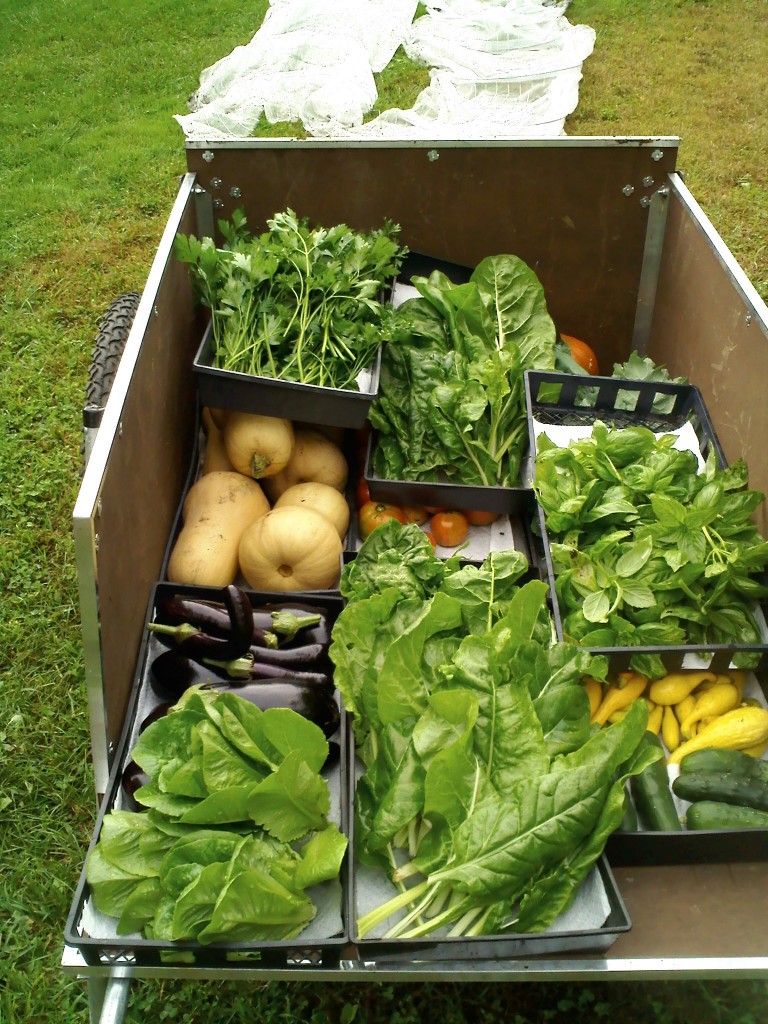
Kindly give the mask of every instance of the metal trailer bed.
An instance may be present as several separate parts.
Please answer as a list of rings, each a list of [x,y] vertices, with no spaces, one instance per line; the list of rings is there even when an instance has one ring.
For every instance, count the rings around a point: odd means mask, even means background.
[[[369,229],[388,217],[402,225],[402,240],[410,249],[469,267],[492,253],[513,252],[532,266],[544,286],[551,314],[563,331],[573,324],[597,348],[606,367],[636,349],[699,385],[728,459],[746,457],[752,487],[768,492],[768,405],[763,398],[768,372],[768,310],[696,202],[676,168],[677,138],[572,138],[475,142],[341,143],[330,141],[257,140],[187,145],[187,167],[133,319],[73,512],[96,794],[103,795],[129,700],[149,592],[156,580],[188,470],[196,412],[192,361],[202,330],[186,270],[171,254],[176,233],[214,234],[215,219],[243,206],[253,226],[289,205],[315,222]],[[333,969],[300,964],[285,970],[250,964],[211,968],[173,966],[139,967],[128,962],[88,964],[78,949],[65,944],[61,966],[89,983],[92,1020],[119,1021],[124,1013],[131,979],[158,977],[228,979],[516,981],[768,977],[768,862],[768,856],[740,863],[648,864],[613,869],[633,926],[605,953],[479,961],[368,963],[354,950]],[[759,527],[768,533],[765,509]]]

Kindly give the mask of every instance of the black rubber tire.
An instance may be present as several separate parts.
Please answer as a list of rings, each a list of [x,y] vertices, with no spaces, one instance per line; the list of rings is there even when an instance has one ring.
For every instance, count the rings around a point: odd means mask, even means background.
[[[120,296],[112,302],[100,323],[94,343],[83,411],[84,434],[81,451],[84,468],[101,415],[114,381],[115,376],[141,297],[140,293],[132,292]],[[91,434],[91,444],[87,442]]]

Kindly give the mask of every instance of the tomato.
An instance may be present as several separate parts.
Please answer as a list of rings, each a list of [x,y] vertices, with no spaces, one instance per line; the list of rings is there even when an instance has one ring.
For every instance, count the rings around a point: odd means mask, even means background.
[[[599,375],[599,366],[597,358],[592,348],[585,342],[572,336],[560,333],[560,337],[569,347],[571,355],[576,362],[591,375]]]
[[[483,510],[474,510],[472,511],[465,511],[464,514],[468,521],[472,525],[486,525],[494,522],[499,517],[499,513],[482,511]]]
[[[438,513],[445,511],[445,508],[443,507],[423,506],[425,511],[430,515]]]
[[[433,549],[436,547],[436,541],[434,537],[430,531],[424,530],[423,532],[432,545]]]
[[[359,508],[371,501],[371,498],[368,483],[364,477],[361,477],[358,482],[356,493],[356,501],[358,508]]]
[[[438,545],[445,547],[456,547],[464,541],[468,534],[469,524],[467,519],[461,512],[451,511],[449,512],[440,512],[432,516],[430,523],[430,529]]]
[[[404,520],[402,510],[397,506],[368,500],[359,510],[358,515],[359,531],[362,538],[366,539],[376,528],[393,519],[402,524]]]
[[[403,506],[402,509],[405,523],[415,523],[422,526],[428,519],[428,514],[426,509],[420,506]]]

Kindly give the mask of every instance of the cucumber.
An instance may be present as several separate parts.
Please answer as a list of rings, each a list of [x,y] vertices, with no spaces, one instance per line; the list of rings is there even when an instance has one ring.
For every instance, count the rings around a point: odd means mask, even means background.
[[[740,750],[723,748],[705,748],[691,752],[683,757],[680,763],[680,774],[707,772],[738,775],[748,777],[760,777],[768,782],[768,762],[753,757]]]
[[[688,810],[686,817],[686,825],[689,830],[718,830],[760,828],[768,828],[768,813],[751,808],[714,801],[705,800],[692,803]]]
[[[669,780],[665,760],[663,756],[649,765],[639,774],[632,777],[630,781],[630,790],[640,821],[644,828],[650,831],[661,831],[666,832],[681,831],[682,827],[669,785]],[[654,734],[646,731],[643,742],[663,750],[660,739]]]
[[[629,832],[635,832],[638,828],[638,817],[636,809],[633,803],[627,786],[625,784],[624,791],[624,812],[620,826],[620,831]]]
[[[723,775],[713,772],[693,772],[679,775],[672,783],[672,790],[679,798],[690,801],[708,800],[751,808],[768,812],[768,785],[759,778],[727,774]]]

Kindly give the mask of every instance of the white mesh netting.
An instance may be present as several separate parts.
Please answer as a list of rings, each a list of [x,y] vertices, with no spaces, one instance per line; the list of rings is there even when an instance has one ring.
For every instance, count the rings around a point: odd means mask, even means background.
[[[417,0],[273,0],[261,27],[248,44],[239,48],[200,74],[200,86],[190,100],[191,114],[176,117],[187,138],[211,140],[252,136],[262,115],[271,123],[301,121],[309,135],[330,138],[491,138],[511,135],[546,136],[563,135],[565,118],[577,105],[582,63],[592,52],[596,33],[589,27],[571,25],[565,16],[568,0],[426,0],[426,13],[414,20]],[[401,44],[411,60],[430,68],[430,82],[409,110],[394,108],[365,121],[378,99],[374,73],[384,70]]]

